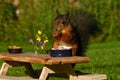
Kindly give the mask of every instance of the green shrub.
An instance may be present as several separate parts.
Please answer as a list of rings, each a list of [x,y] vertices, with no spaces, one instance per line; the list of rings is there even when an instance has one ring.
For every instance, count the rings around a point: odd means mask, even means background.
[[[20,2],[18,6],[16,7],[11,4],[14,0],[9,0],[5,2],[6,1],[2,0],[0,2],[0,41],[15,42],[13,41],[19,42],[23,42],[28,41],[29,38],[33,37],[35,32],[39,29],[40,29],[46,32],[52,42],[51,35],[53,27],[53,20],[55,16],[56,12],[56,9],[60,9],[58,10],[62,13],[66,13],[67,11],[72,12],[77,9],[81,9],[89,12],[95,14],[95,15],[97,19],[100,23],[103,31],[103,33],[97,37],[94,41],[102,41],[100,42],[115,40],[120,40],[120,26],[119,28],[120,23],[118,22],[120,17],[119,13],[120,13],[119,9],[120,5],[120,1],[118,0],[94,0],[90,1],[86,0],[78,0],[80,5],[79,6],[78,8],[71,7],[68,1],[69,0],[20,0]],[[15,13],[16,9],[20,9],[20,13],[17,17]]]

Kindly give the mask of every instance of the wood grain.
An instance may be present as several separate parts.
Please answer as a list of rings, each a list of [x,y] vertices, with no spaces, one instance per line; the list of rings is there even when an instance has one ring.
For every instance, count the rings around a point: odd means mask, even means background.
[[[75,57],[51,57],[47,54],[34,55],[36,54],[31,52],[16,54],[10,54],[6,52],[2,52],[4,53],[0,53],[0,59],[4,60],[7,61],[5,60],[10,61],[14,61],[25,62],[34,63],[45,64],[49,65],[58,64],[63,64],[78,63],[84,63],[89,62],[89,58],[87,57],[73,56]]]
[[[35,79],[28,77],[19,77],[7,76],[0,76],[0,80],[37,80],[39,79]]]

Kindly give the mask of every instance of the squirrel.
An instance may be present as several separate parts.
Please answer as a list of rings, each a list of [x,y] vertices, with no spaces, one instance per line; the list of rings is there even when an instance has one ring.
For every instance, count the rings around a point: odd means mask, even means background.
[[[89,39],[91,35],[94,35],[98,33],[99,32],[101,32],[101,29],[99,25],[97,20],[92,16],[87,14],[87,13],[85,14],[84,12],[80,11],[75,11],[74,14],[70,15],[68,11],[67,13],[63,15],[61,14],[57,11],[56,14],[56,16],[54,20],[54,28],[52,34],[54,38],[53,49],[60,49],[60,46],[67,46],[67,47],[72,49],[72,56],[84,56],[84,52],[85,52],[88,46]]]

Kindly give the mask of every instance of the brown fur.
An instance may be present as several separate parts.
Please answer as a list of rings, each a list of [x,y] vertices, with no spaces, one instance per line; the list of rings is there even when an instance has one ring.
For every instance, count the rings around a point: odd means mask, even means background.
[[[95,35],[96,33],[101,32],[100,29],[100,28],[97,21],[96,20],[93,16],[83,13],[79,12],[81,11],[75,12],[75,14],[71,16],[71,21],[70,18],[69,13],[68,13],[64,15],[59,14],[58,10],[57,13],[57,14],[54,20],[54,29],[52,34],[54,38],[54,41],[53,48],[58,49],[58,48],[61,44],[61,42],[65,43],[65,45],[69,45],[72,49],[72,56],[84,56],[84,54],[83,54],[86,50],[88,45],[89,39],[89,38],[91,35]]]
[[[55,40],[53,46],[53,48],[58,49],[58,47],[60,44],[60,42],[63,42],[69,45],[70,47],[71,45],[72,51],[72,56],[75,56],[76,54],[76,50],[78,46],[76,39],[77,40],[76,36],[77,37],[72,28],[72,26],[69,19],[68,18],[68,14],[64,15],[65,16],[58,15],[54,21],[56,22],[53,24],[56,24],[53,32],[53,36]],[[58,19],[59,16],[59,21]]]

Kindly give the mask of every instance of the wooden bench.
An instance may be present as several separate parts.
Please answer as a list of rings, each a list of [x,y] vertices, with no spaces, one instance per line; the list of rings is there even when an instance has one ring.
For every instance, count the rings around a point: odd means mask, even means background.
[[[85,74],[83,75],[78,75],[78,80],[106,80],[107,78],[107,76],[103,74]]]
[[[37,80],[39,79],[35,79],[28,77],[19,77],[7,76],[0,76],[0,80]]]
[[[106,80],[107,78],[107,76],[103,74],[86,74],[82,75],[78,75],[78,76],[77,80]],[[6,76],[0,76],[0,80],[39,80],[37,79],[36,79],[28,77],[20,77]]]

